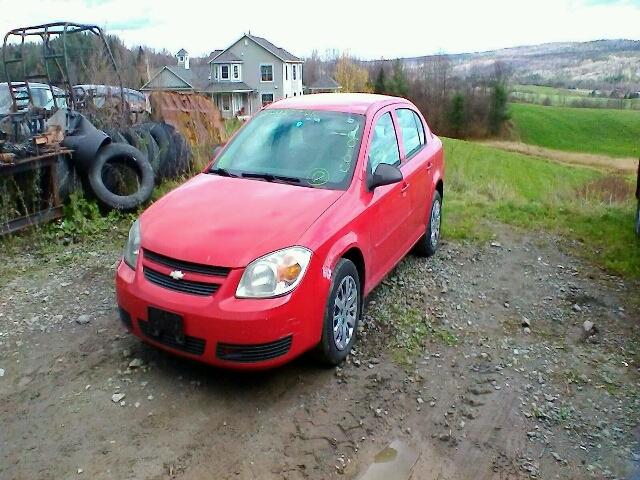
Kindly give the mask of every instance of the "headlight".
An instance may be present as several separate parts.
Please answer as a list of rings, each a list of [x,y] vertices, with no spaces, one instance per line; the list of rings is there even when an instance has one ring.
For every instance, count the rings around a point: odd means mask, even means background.
[[[141,242],[140,225],[139,219],[132,224],[129,233],[127,243],[124,250],[123,257],[125,263],[135,270]]]
[[[266,298],[280,296],[293,290],[302,280],[311,258],[311,251],[303,247],[289,247],[264,256],[250,263],[246,268],[241,279],[236,292],[236,298]]]

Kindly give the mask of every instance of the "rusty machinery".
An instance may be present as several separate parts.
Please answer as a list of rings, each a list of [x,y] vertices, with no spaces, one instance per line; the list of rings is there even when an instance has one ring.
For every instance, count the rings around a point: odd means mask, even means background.
[[[100,147],[109,141],[109,137],[103,132],[95,128],[86,118],[76,111],[80,101],[74,93],[69,73],[69,55],[67,43],[69,35],[87,34],[94,35],[103,46],[104,54],[115,73],[118,84],[124,124],[129,120],[128,105],[125,101],[121,78],[112,53],[101,28],[95,25],[80,24],[68,22],[57,22],[13,29],[5,35],[2,52],[2,59],[10,102],[9,112],[0,116],[0,180],[11,179],[13,184],[19,184],[18,177],[29,173],[38,176],[40,200],[31,203],[32,208],[23,207],[16,209],[8,208],[13,212],[0,219],[0,235],[37,223],[62,216],[62,210],[57,179],[58,164],[64,156],[73,155],[75,162],[90,162]],[[47,85],[54,105],[49,109],[38,107],[33,94],[33,87],[36,83]],[[41,56],[33,72],[28,69],[25,48],[32,40],[41,42]]]

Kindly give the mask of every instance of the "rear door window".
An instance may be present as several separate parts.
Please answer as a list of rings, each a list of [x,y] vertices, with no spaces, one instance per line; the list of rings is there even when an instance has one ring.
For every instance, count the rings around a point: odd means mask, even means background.
[[[412,109],[402,109],[396,110],[399,126],[402,133],[402,138],[406,157],[408,158],[418,151],[425,143],[425,134],[424,127],[420,118]]]

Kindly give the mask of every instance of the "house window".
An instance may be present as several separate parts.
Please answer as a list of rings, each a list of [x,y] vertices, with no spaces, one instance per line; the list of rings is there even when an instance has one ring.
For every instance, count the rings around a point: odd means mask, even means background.
[[[285,65],[285,80],[288,80],[289,76],[289,66],[287,65]]]
[[[179,56],[178,61],[180,62],[184,62],[184,58],[183,56]]]
[[[260,70],[261,68],[261,81],[264,82],[272,82],[273,80],[273,65],[269,64],[270,65],[261,65]]]
[[[293,75],[293,80],[296,80],[297,78],[297,72],[296,65],[293,65],[293,73],[292,71]]]
[[[234,79],[238,79],[239,77],[239,67],[238,65],[234,65],[233,68],[233,75]]]
[[[224,111],[229,111],[230,109],[230,94],[223,94],[222,97],[222,107]]]
[[[213,77],[216,81],[218,78],[218,69],[217,65],[213,65],[212,67],[213,71]]]
[[[262,107],[264,107],[268,105],[274,101],[274,95],[271,93],[264,93],[261,95]]]
[[[222,65],[221,70],[221,79],[226,80],[230,79],[229,78],[229,66],[227,65]]]

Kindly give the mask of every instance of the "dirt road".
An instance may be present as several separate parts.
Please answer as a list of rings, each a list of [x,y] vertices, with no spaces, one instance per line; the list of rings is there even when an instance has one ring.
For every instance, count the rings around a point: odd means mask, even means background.
[[[37,253],[27,250],[6,259],[6,280],[0,288],[0,479],[203,479],[357,478],[393,439],[401,440],[419,455],[410,478],[417,479],[633,478],[640,452],[636,437],[640,414],[639,285],[606,275],[562,253],[557,240],[543,235],[527,236],[498,226],[494,245],[445,244],[435,259],[407,258],[370,298],[358,350],[341,369],[322,370],[306,357],[275,371],[252,374],[227,372],[184,361],[145,346],[120,327],[114,302],[113,271],[120,254],[120,239],[105,238]]]

